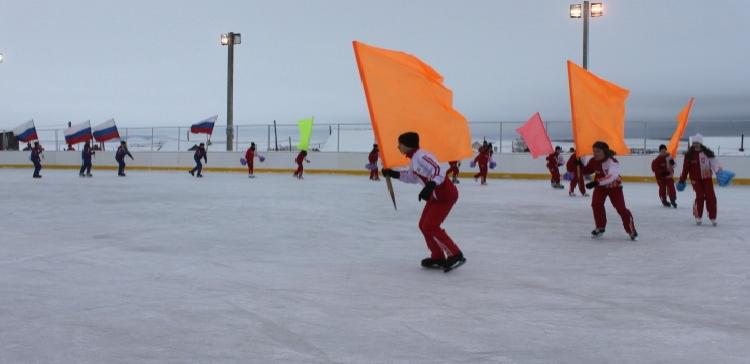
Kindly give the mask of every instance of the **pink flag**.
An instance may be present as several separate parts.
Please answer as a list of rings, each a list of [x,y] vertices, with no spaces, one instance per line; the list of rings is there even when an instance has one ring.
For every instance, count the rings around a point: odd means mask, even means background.
[[[553,152],[554,152],[551,141],[546,131],[539,113],[537,112],[522,126],[515,130],[522,136],[522,137],[530,151],[533,158],[535,159],[541,156],[545,156]]]

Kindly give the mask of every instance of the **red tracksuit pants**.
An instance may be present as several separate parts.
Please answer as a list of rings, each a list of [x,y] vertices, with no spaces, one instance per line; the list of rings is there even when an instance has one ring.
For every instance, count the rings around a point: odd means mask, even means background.
[[[661,178],[657,179],[658,189],[659,187],[659,193],[658,191],[659,196],[662,201],[667,200],[667,196],[669,197],[669,201],[676,202],[676,193],[674,179],[670,177],[666,178]]]
[[[431,199],[427,202],[420,219],[419,224],[419,228],[424,236],[427,246],[431,253],[431,258],[436,259],[442,259],[459,254],[461,250],[441,227],[441,225],[447,217],[458,198],[458,192],[455,186],[450,180],[446,179],[435,191]]]
[[[447,176],[451,176],[452,179],[456,179],[458,177],[459,171],[458,167],[456,166],[451,166],[448,170],[446,174]]]
[[[553,167],[548,167],[549,170],[551,175],[551,183],[556,185],[559,184],[560,184],[560,176],[561,178],[558,167],[551,168]]]
[[[702,218],[703,215],[704,205],[708,211],[709,219],[713,220],[717,218],[717,202],[712,179],[702,179],[704,180],[691,181],[694,190],[696,195],[695,201],[693,207],[693,213],[696,218]]]
[[[378,171],[377,169],[371,169],[370,176],[370,180],[379,180],[379,176]]]
[[[250,175],[254,174],[254,167],[252,159],[247,161],[248,172]]]
[[[572,171],[573,176],[570,182],[569,191],[569,193],[573,193],[575,189],[577,185],[580,192],[582,196],[586,193],[585,189],[585,185],[583,176],[575,171],[573,173]]]
[[[304,169],[302,163],[298,163],[298,167],[294,173],[294,176],[298,177],[302,177]]]
[[[474,178],[476,179],[481,177],[481,183],[485,185],[488,171],[488,164],[479,163],[479,173],[475,174]]]
[[[626,206],[622,187],[611,188],[601,187],[596,187],[593,193],[591,206],[592,206],[596,228],[603,229],[606,227],[607,221],[605,206],[605,202],[608,196],[610,201],[620,216],[625,230],[628,234],[632,234],[635,230],[634,221],[633,216]]]

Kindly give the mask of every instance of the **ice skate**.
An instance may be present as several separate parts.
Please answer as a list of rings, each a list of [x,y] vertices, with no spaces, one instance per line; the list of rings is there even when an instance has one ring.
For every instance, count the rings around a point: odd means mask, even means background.
[[[605,229],[599,229],[597,228],[591,232],[591,235],[592,239],[596,239],[600,238],[604,235],[605,231]]]

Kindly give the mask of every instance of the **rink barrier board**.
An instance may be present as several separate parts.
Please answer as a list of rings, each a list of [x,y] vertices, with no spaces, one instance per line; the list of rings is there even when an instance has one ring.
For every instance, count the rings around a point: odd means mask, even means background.
[[[545,180],[550,180],[550,174],[526,173],[488,173],[487,177],[491,179]],[[327,174],[361,176],[367,176],[371,173],[366,170],[317,169],[305,169],[304,174]],[[125,170],[148,171],[187,171],[190,167],[162,166],[127,166]],[[203,172],[246,173],[248,168],[224,167],[204,167]],[[654,183],[656,178],[649,176],[622,176],[623,181],[627,182],[644,183]],[[296,169],[291,168],[289,169],[271,169],[257,168],[254,172],[259,173],[292,174]],[[79,170],[81,165],[43,165],[43,169],[68,170]],[[11,164],[0,164],[0,168],[27,169],[33,169],[33,165]],[[116,171],[119,168],[116,166],[103,165],[95,166],[91,171],[104,170]],[[750,185],[750,179],[740,178],[736,178],[731,183],[735,185]],[[472,179],[475,174],[474,172],[460,172],[459,177],[466,179]]]

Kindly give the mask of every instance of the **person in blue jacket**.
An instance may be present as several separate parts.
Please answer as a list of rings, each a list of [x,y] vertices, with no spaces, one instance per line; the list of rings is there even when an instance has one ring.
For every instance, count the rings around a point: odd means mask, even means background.
[[[133,161],[134,159],[130,153],[128,149],[125,141],[121,141],[121,143],[116,152],[115,157],[118,164],[118,176],[122,177],[126,177],[125,170],[125,156],[129,156]]]
[[[92,165],[92,156],[95,152],[91,147],[89,141],[86,141],[83,148],[82,155],[82,165],[79,173],[79,177],[92,177],[91,171]]]
[[[201,173],[202,169],[202,165],[201,160],[202,158],[207,164],[207,155],[204,143],[200,143],[194,154],[194,159],[196,163],[195,167],[189,171],[190,174],[198,178],[203,177]]]
[[[41,161],[42,153],[44,149],[41,146],[38,141],[34,143],[34,147],[31,150],[30,160],[33,162],[34,168],[33,178],[43,178],[39,173],[42,168]]]

